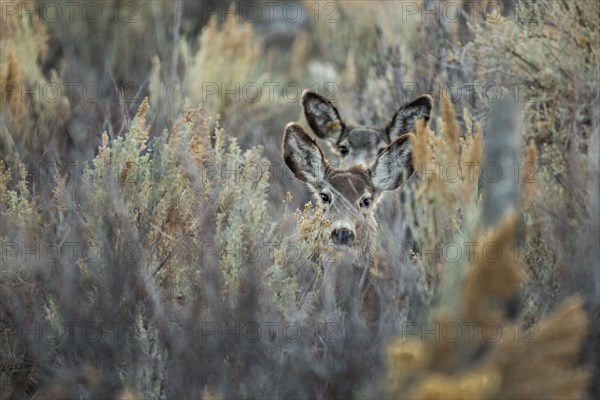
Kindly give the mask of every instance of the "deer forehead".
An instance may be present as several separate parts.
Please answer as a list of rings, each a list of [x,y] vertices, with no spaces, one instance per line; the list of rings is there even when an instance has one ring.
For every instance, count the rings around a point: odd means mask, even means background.
[[[362,128],[355,128],[349,131],[347,136],[347,140],[349,147],[356,149],[362,149],[373,148],[377,147],[382,140],[380,134],[377,130],[370,128],[360,127]]]
[[[334,172],[328,181],[333,191],[338,193],[352,203],[356,202],[366,194],[374,193],[371,181],[367,171],[363,168],[355,167],[349,170]]]

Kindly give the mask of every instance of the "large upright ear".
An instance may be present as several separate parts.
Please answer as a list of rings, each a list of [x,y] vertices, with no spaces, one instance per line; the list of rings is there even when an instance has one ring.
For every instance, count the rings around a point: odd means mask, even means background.
[[[302,95],[302,103],[306,119],[314,132],[319,138],[329,140],[334,142],[338,140],[343,130],[344,124],[336,108],[331,103],[331,102],[313,91],[306,89]]]
[[[418,119],[424,118],[427,123],[430,118],[432,107],[433,109],[433,101],[430,95],[424,95],[402,106],[397,112],[387,127],[388,139],[392,142],[400,136],[413,130]]]
[[[387,147],[377,158],[372,165],[369,170],[374,187],[377,191],[388,190],[393,190],[399,187],[403,181],[412,175],[413,171],[411,156],[410,142],[408,135],[403,135]]]
[[[326,169],[326,162],[320,149],[314,140],[310,138],[299,124],[295,123],[289,123],[285,129],[283,144],[283,157],[286,164],[297,178],[308,184],[317,184],[323,181]]]

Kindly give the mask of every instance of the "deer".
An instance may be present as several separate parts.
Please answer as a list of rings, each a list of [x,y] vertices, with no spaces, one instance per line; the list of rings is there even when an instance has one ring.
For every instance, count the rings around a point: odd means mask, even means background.
[[[314,221],[317,225],[326,227],[320,249],[339,256],[353,267],[350,280],[353,286],[362,292],[369,286],[369,271],[374,264],[374,236],[378,227],[374,212],[383,193],[392,191],[398,188],[409,179],[413,172],[410,143],[408,135],[402,135],[384,148],[370,165],[358,164],[345,168],[338,168],[329,163],[318,145],[299,124],[292,122],[286,126],[283,139],[282,152],[284,162],[296,178],[308,186],[316,198],[318,207],[323,211],[321,221]],[[373,298],[373,287],[365,298]],[[331,223],[325,226],[325,220]]]
[[[340,166],[350,166],[358,164],[369,164],[394,141],[403,135],[413,131],[417,120],[424,118],[426,123],[429,122],[433,105],[433,100],[431,96],[425,94],[401,106],[385,127],[361,126],[346,123],[334,105],[328,100],[310,89],[306,89],[302,94],[301,101],[305,117],[315,135],[328,144],[333,154],[338,158]]]
[[[414,131],[416,123],[419,119],[424,119],[425,124],[429,123],[433,107],[433,100],[431,96],[424,94],[400,106],[387,125],[380,127],[355,125],[344,121],[336,107],[329,100],[309,89],[302,92],[301,101],[305,117],[314,134],[328,145],[340,166],[350,166],[360,164],[367,165],[372,162],[393,142],[402,136]],[[413,251],[418,251],[413,231],[407,227],[405,233],[406,241],[413,247]],[[401,203],[410,202],[414,210],[414,198],[406,198],[403,191],[399,199]],[[412,219],[417,221],[416,213]]]

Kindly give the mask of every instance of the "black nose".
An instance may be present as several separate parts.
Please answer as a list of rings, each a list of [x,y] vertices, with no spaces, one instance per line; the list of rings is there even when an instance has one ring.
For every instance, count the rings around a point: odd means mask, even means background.
[[[340,245],[347,245],[351,244],[355,237],[354,232],[348,229],[344,228],[339,228],[333,230],[331,234],[331,238],[334,243]]]

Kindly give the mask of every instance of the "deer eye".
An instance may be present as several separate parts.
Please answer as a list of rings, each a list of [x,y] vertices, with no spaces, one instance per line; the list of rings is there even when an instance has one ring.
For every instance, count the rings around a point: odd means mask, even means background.
[[[360,206],[363,207],[369,207],[369,206],[371,203],[372,199],[370,198],[365,198],[360,202]]]
[[[348,147],[344,146],[339,146],[338,149],[342,156],[343,156],[347,155],[349,151]]]
[[[321,192],[320,197],[323,203],[330,203],[331,201],[330,197],[326,193],[322,193]]]

